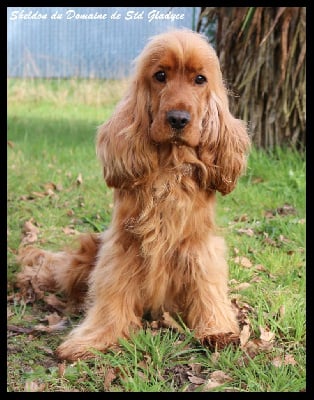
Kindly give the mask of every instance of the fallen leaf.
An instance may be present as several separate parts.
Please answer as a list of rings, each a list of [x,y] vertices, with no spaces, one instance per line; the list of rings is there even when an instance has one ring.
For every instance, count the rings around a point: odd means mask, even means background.
[[[50,190],[52,191],[56,190],[56,186],[57,188],[56,184],[53,183],[53,182],[50,182],[46,183],[43,185],[46,190]]]
[[[261,271],[265,272],[266,270],[266,268],[261,264],[257,264],[255,267],[255,268],[257,271]]]
[[[280,318],[283,318],[285,314],[285,306],[283,305],[281,306],[280,306],[279,310],[279,314]]]
[[[220,353],[218,351],[214,351],[211,355],[211,362],[212,360],[213,364],[216,364],[218,361],[220,357]]]
[[[208,379],[208,380],[203,389],[205,390],[209,390],[218,386],[222,386],[220,385],[222,384],[214,380]]]
[[[278,207],[276,210],[276,212],[280,215],[289,215],[294,214],[296,213],[296,209],[292,206],[288,204],[284,204],[282,207]]]
[[[279,235],[279,241],[283,242],[284,243],[288,243],[291,241],[282,235]]]
[[[73,228],[68,226],[69,227],[66,227],[62,229],[65,234],[68,235],[75,235],[79,234],[79,232]]]
[[[188,380],[192,383],[198,385],[204,384],[206,381],[205,379],[192,375],[190,376],[188,376]],[[189,371],[188,374],[190,374]]]
[[[188,364],[188,365],[191,369],[193,373],[198,374],[201,372],[202,366],[200,363],[190,363],[192,364]]]
[[[274,218],[274,213],[271,211],[265,211],[264,214],[265,218],[272,219],[270,218]]]
[[[109,390],[110,387],[112,382],[117,378],[116,371],[114,368],[107,368],[105,373],[104,384],[104,388],[105,390]]]
[[[56,324],[60,323],[61,319],[62,321],[62,317],[60,317],[56,312],[53,313],[48,315],[43,319],[48,321],[49,326],[52,326]]]
[[[248,215],[246,214],[241,215],[240,217],[236,217],[234,220],[234,221],[239,222],[244,222],[248,220]]]
[[[257,283],[262,281],[262,278],[259,276],[255,276],[249,281],[252,283]]]
[[[246,344],[248,341],[250,337],[250,329],[249,325],[244,325],[240,333],[240,344],[242,349]]]
[[[32,328],[27,328],[19,326],[11,325],[7,325],[7,330],[10,331],[18,333],[24,333],[28,334],[32,332],[33,332],[34,329]]]
[[[52,313],[44,318],[44,320],[48,321],[48,326],[46,325],[41,324],[34,326],[34,330],[48,333],[56,331],[61,331],[65,329],[66,329],[67,321],[67,317],[61,317],[56,313]]]
[[[264,180],[264,179],[260,177],[256,177],[252,179],[251,183],[253,184],[257,184],[265,181]]]
[[[244,234],[248,236],[253,237],[255,233],[254,233],[253,229],[249,228],[245,229],[243,228],[239,228],[241,229],[237,229],[237,233],[242,234]]]
[[[274,338],[275,336],[276,335],[272,332],[267,328],[264,329],[262,326],[259,326],[260,332],[261,332],[260,337],[260,339],[267,342],[271,342]]]
[[[22,228],[22,232],[23,236],[21,244],[23,245],[28,244],[30,244],[35,242],[38,240],[38,236],[39,230],[33,223],[33,219],[29,219],[31,220],[25,222]]]
[[[39,384],[35,381],[27,381],[25,384],[24,388],[24,392],[40,392],[44,391],[45,387],[45,383]]]
[[[33,218],[29,219],[31,220],[25,222],[22,229],[22,233],[27,234],[29,232],[33,232],[37,234],[39,233],[39,229],[33,224]]]
[[[218,381],[216,382],[224,383],[228,381],[232,381],[233,380],[230,376],[226,374],[222,371],[220,370],[219,370],[212,372],[210,375],[210,379],[213,380]]]
[[[246,268],[251,268],[252,266],[252,262],[246,257],[242,256],[239,256],[235,257],[234,261],[236,264],[240,264],[242,266]]]
[[[244,290],[251,286],[251,284],[246,282],[244,282],[238,285],[233,288],[234,291],[239,291]]]
[[[280,367],[284,364],[283,363],[282,357],[278,356],[276,357],[272,360],[272,364],[276,367]]]
[[[286,365],[296,365],[297,363],[293,356],[294,355],[287,354],[286,356],[285,354],[284,363]]]
[[[285,356],[283,360],[281,356],[279,356],[275,357],[272,361],[272,364],[276,367],[280,367],[283,365],[296,365],[297,363],[292,355],[288,354],[286,355]]]
[[[12,141],[8,140],[7,143],[10,148],[14,148],[14,143]]]
[[[34,191],[30,193],[32,194],[32,195],[36,197],[43,198],[47,195],[43,192],[40,192]]]
[[[61,379],[64,375],[66,370],[66,363],[64,362],[60,363],[58,365],[58,375]]]
[[[77,185],[81,185],[83,182],[82,174],[80,172],[78,176],[76,179],[76,181]]]
[[[272,239],[268,237],[268,235],[265,231],[264,234],[266,236],[264,240],[263,241],[263,242],[275,247],[279,247],[278,246],[275,240]]]

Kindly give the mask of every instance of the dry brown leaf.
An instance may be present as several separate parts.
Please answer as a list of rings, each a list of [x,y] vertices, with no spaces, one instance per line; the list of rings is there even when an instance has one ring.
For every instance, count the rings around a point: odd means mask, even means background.
[[[68,235],[75,235],[79,234],[79,232],[73,228],[68,226],[69,227],[66,227],[62,229],[65,234]]]
[[[278,246],[275,240],[272,239],[267,236],[263,241],[263,242],[275,247],[279,247]],[[266,234],[265,231],[264,234]]]
[[[240,344],[242,349],[246,344],[248,341],[250,337],[250,326],[248,325],[244,325],[240,333]]]
[[[216,351],[212,353],[211,356],[211,361],[214,363],[212,364],[216,364],[218,361],[220,357],[220,353]]]
[[[222,383],[229,382],[227,381],[232,381],[233,379],[222,371],[220,370],[219,370],[212,372],[210,375],[210,379]]]
[[[272,360],[272,364],[276,367],[280,367],[284,364],[283,363],[282,357],[278,356],[276,357]]]
[[[57,188],[56,184],[53,183],[53,182],[50,182],[46,183],[43,185],[46,190],[49,191],[47,190],[52,190],[52,191],[56,190],[56,186]]]
[[[252,283],[257,283],[262,281],[262,278],[261,277],[256,275],[257,276],[255,276],[249,281]]]
[[[257,264],[255,267],[255,268],[257,271],[261,271],[265,272],[266,270],[266,268],[261,264]]]
[[[58,366],[58,375],[61,379],[64,375],[66,370],[66,364],[64,361],[63,363],[59,363]]]
[[[264,182],[264,179],[260,177],[257,177],[253,178],[251,182],[253,183],[251,184],[255,184],[259,183]]]
[[[240,221],[240,222],[244,222],[248,220],[248,215],[246,214],[244,214],[240,216],[235,218],[234,220],[237,222]]]
[[[192,383],[198,385],[204,384],[207,381],[203,378],[197,377],[198,376],[191,375],[192,376],[188,376],[188,380]],[[188,371],[188,375],[190,375],[190,374]]]
[[[241,229],[237,229],[237,233],[242,234],[244,234],[251,237],[254,236],[255,233],[254,233],[253,229],[249,228],[245,229],[243,228],[239,228]]]
[[[264,214],[265,218],[272,219],[270,218],[274,218],[274,215],[272,211],[265,211]]]
[[[251,286],[251,284],[246,282],[244,282],[234,287],[233,290],[238,291],[244,290]]]
[[[45,383],[39,384],[35,381],[27,381],[25,384],[24,388],[24,392],[40,392],[44,391],[45,387]]]
[[[48,315],[43,319],[47,321],[49,326],[50,326],[60,323],[61,319],[62,321],[62,317],[60,317],[56,312],[53,313]]]
[[[292,215],[296,214],[296,208],[288,204],[284,204],[282,207],[278,207],[276,210],[276,212],[280,215]]]
[[[32,193],[33,196],[41,198],[43,198],[47,195],[43,192],[40,192],[34,191]]]
[[[272,364],[276,367],[280,367],[283,365],[296,365],[297,363],[292,355],[288,354],[286,355],[285,355],[284,359],[280,356],[275,357],[272,361]]]
[[[285,314],[285,306],[283,305],[281,306],[280,306],[279,310],[279,314],[280,318],[283,318]]]
[[[251,268],[252,266],[252,262],[246,257],[242,256],[239,256],[235,257],[234,261],[236,264],[240,264],[242,266],[246,268]]]
[[[49,197],[51,197],[56,196],[55,192],[51,189],[49,189],[44,193]]]
[[[191,367],[192,372],[196,374],[199,374],[201,372],[202,366],[200,363],[191,363],[187,365],[190,367]]]
[[[222,386],[220,385],[222,384],[214,380],[208,379],[208,380],[203,389],[205,390],[209,390],[218,386]]]
[[[21,245],[31,244],[35,243],[38,239],[38,237],[36,233],[32,232],[28,232],[23,238],[21,242]]]
[[[280,241],[284,243],[288,243],[291,241],[285,237],[283,236],[285,235],[279,235],[279,241]]]
[[[39,233],[39,229],[33,224],[33,218],[29,219],[31,220],[25,222],[22,228],[22,233],[25,234],[29,233],[29,232],[38,234]]]
[[[82,174],[80,172],[78,176],[76,179],[76,183],[77,185],[81,185],[83,182]]]
[[[10,148],[14,148],[14,143],[12,141],[8,140],[7,143]]]
[[[34,329],[35,330],[48,333],[57,331],[61,331],[65,329],[66,329],[67,318],[65,317],[60,317],[57,313],[53,313],[49,315],[48,315],[43,319],[47,321],[48,321],[48,326],[41,324],[35,326]]]
[[[117,375],[116,374],[116,370],[113,368],[108,368],[105,373],[104,384],[104,388],[105,390],[109,390],[110,387],[112,382],[116,379]]]
[[[270,342],[275,338],[275,334],[268,329],[267,327],[265,328],[264,329],[261,325],[260,327],[259,325],[260,333],[261,331],[260,338],[263,341]]]
[[[296,365],[297,363],[298,362],[294,359],[293,355],[287,354],[286,356],[285,354],[284,363],[286,365]]]

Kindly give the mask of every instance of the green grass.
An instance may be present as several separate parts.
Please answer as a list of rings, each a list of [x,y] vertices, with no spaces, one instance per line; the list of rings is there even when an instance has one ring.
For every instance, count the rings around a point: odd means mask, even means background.
[[[102,354],[87,362],[61,363],[56,359],[53,352],[68,331],[49,334],[31,330],[53,311],[43,302],[23,304],[13,283],[18,267],[15,257],[22,238],[22,229],[25,222],[31,220],[39,229],[36,245],[48,249],[59,249],[74,239],[65,228],[71,228],[77,231],[102,231],[110,222],[112,207],[112,195],[103,181],[101,168],[95,156],[95,134],[97,126],[108,118],[125,87],[124,82],[114,82],[75,80],[8,80],[8,351],[8,391],[82,391],[177,392],[184,391],[297,392],[305,390],[305,157],[296,151],[278,148],[271,152],[252,149],[246,175],[242,177],[235,191],[225,197],[218,195],[217,210],[217,222],[229,246],[230,284],[230,295],[244,311],[251,328],[251,341],[258,351],[230,347],[218,352],[212,352],[193,339],[193,334],[184,328],[180,334],[165,328],[158,329],[149,326],[130,339],[121,341],[119,349]],[[275,335],[271,346],[263,348],[258,341],[262,329],[267,329]],[[214,374],[222,371],[227,377],[218,384]],[[245,257],[250,264],[242,265],[238,257]],[[70,325],[78,322],[77,317],[70,317]],[[83,178],[81,184],[76,183],[79,175]]]

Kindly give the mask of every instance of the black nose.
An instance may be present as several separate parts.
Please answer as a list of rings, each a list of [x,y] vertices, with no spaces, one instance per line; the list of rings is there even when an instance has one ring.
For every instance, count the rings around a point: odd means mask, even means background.
[[[179,130],[183,129],[189,122],[191,118],[190,114],[186,111],[174,110],[168,111],[166,117],[168,122],[172,128]]]

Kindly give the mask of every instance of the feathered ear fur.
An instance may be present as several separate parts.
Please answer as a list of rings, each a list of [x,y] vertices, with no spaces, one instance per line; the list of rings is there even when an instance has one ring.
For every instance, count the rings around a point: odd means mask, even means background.
[[[238,178],[244,171],[246,167],[247,153],[250,146],[250,141],[246,127],[243,121],[234,118],[229,111],[227,94],[224,86],[218,89],[219,96],[215,92],[211,92],[209,101],[209,105],[203,124],[204,129],[202,142],[199,151],[199,157],[206,166],[208,175],[206,184],[210,189],[217,190],[224,195],[229,193],[235,188]]]
[[[144,87],[145,83],[135,77],[130,86],[128,91],[117,107],[111,118],[98,129],[96,148],[97,154],[102,163],[104,170],[104,177],[109,187],[122,188],[133,186],[154,168],[154,158],[151,144],[148,137],[149,131],[149,91]]]

